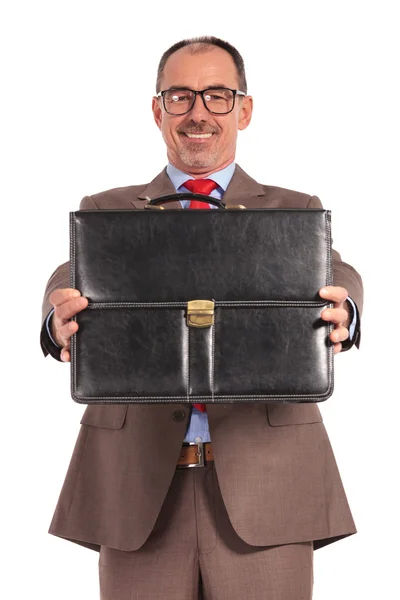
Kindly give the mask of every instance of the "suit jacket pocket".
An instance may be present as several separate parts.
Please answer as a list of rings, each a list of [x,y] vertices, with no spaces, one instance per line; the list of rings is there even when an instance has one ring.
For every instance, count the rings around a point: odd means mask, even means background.
[[[110,404],[96,405],[88,405],[84,413],[80,422],[81,424],[110,429],[121,429],[125,421],[128,405],[124,404],[108,405]]]
[[[296,404],[292,403],[283,404],[275,403],[267,403],[267,413],[269,424],[272,426],[280,426],[306,424],[313,423],[322,422],[322,417],[318,406],[314,403],[307,404],[303,403]]]

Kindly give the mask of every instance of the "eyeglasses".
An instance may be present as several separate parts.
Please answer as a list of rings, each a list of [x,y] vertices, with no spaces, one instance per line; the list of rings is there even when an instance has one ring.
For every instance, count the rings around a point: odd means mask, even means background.
[[[197,95],[201,95],[205,108],[212,114],[228,114],[233,110],[236,96],[247,96],[243,91],[220,87],[212,87],[204,90],[198,91],[185,88],[171,88],[158,93],[156,97],[162,97],[165,111],[170,114],[175,116],[187,114],[193,108]]]

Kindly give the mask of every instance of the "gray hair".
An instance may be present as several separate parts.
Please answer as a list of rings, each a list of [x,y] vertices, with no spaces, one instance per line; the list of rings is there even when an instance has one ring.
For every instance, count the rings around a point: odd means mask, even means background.
[[[176,43],[163,53],[157,70],[156,93],[160,92],[161,81],[164,69],[167,61],[170,56],[178,50],[184,47],[188,47],[193,54],[209,51],[211,46],[216,46],[228,52],[233,60],[237,71],[239,86],[240,90],[247,94],[247,86],[244,62],[242,57],[236,48],[227,42],[212,36],[204,36],[195,38],[185,39]]]

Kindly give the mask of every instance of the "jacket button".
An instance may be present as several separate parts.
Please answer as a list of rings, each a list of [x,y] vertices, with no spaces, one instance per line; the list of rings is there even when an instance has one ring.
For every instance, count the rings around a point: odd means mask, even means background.
[[[185,417],[185,411],[181,410],[179,411],[175,411],[172,416],[174,421],[179,422],[183,421]]]

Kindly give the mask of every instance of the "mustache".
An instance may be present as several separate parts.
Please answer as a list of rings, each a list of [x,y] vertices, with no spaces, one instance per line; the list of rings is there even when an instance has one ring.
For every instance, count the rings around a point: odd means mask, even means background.
[[[218,133],[219,129],[215,127],[212,127],[208,125],[201,125],[193,123],[189,123],[189,124],[178,127],[177,130],[178,133],[204,134],[211,133]]]

